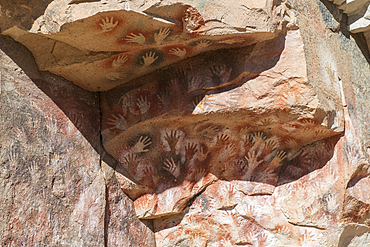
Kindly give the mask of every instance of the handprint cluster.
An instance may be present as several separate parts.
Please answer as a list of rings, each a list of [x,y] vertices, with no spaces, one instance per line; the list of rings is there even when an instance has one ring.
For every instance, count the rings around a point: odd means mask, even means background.
[[[162,147],[162,156],[166,158],[163,161],[163,169],[173,176],[175,182],[180,180],[186,179],[187,183],[192,183],[202,178],[198,176],[199,174],[203,177],[207,172],[195,163],[204,161],[208,157],[209,152],[198,143],[191,140],[187,138],[186,134],[181,130],[176,129],[174,130],[167,130],[163,133],[161,138],[163,142]]]
[[[246,155],[244,157],[246,161],[246,166],[243,170],[244,174],[243,173],[242,179],[251,180],[257,180],[259,181],[275,183],[277,179],[278,170],[283,164],[283,162],[286,157],[286,152],[282,150],[278,150],[280,145],[279,144],[279,139],[273,136],[268,138],[263,132],[257,132],[245,138]]]
[[[148,185],[151,181],[147,181],[149,180],[144,177],[152,176],[155,172],[152,165],[148,164],[143,157],[143,154],[149,153],[152,142],[152,138],[146,135],[140,135],[139,139],[136,142],[133,146],[127,148],[124,153],[123,152],[120,159],[119,157],[119,161],[123,166],[130,174],[132,176],[139,181],[141,181],[144,185]]]
[[[232,139],[228,134],[220,134],[215,137],[215,143],[213,147],[214,150],[218,150],[213,156],[215,160],[211,162],[215,164],[221,161],[222,165],[220,177],[229,180],[239,179],[237,180],[253,181],[266,182],[271,184],[275,184],[277,180],[278,169],[283,165],[286,157],[286,152],[282,150],[279,150],[279,139],[273,136],[268,137],[262,132],[249,132],[245,136],[243,145],[239,146],[239,142]]]
[[[331,158],[333,156],[334,148],[334,142],[336,142],[336,137],[333,137],[315,142],[309,145],[303,147],[299,150],[286,169],[282,175],[291,179],[296,179],[300,177],[317,169],[321,169]]]
[[[109,134],[116,135],[126,130],[131,126],[139,122],[144,121],[151,117],[159,111],[162,107],[162,103],[161,99],[157,93],[147,90],[139,89],[132,92],[126,93],[121,96],[116,104],[115,108],[109,113],[104,116],[106,128],[110,130]]]

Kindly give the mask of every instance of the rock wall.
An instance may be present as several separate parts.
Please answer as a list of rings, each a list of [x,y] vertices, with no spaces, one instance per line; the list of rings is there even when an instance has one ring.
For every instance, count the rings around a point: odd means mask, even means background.
[[[0,0],[0,79],[1,85],[0,186],[0,242],[2,246],[277,246],[369,246],[370,180],[369,176],[370,134],[368,103],[370,71],[365,39],[360,35],[351,35],[348,30],[348,12],[336,8],[342,3],[314,0],[224,2],[220,1],[82,1],[78,0],[40,1],[15,4]]]

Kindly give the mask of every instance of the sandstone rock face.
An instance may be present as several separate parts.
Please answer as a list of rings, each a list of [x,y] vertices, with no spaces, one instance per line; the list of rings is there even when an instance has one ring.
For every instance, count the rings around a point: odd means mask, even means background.
[[[295,18],[291,10],[290,17],[285,14],[285,5],[276,6],[271,0],[256,3],[252,2],[237,4],[218,0],[200,2],[194,6],[193,1],[151,1],[142,3],[138,1],[126,2],[113,1],[96,3],[80,3],[67,0],[51,2],[44,14],[37,19],[29,31],[25,31],[15,26],[3,31],[4,35],[9,35],[30,49],[40,70],[54,73],[63,77],[86,89],[93,91],[106,91],[140,76],[201,53],[208,51],[254,44],[261,41],[274,38],[285,22],[291,19],[291,25],[295,25]]]
[[[369,174],[370,126],[368,81],[370,70],[359,40],[354,40],[347,31],[347,14],[351,16],[359,8],[359,2],[298,0],[282,1],[182,1],[56,0],[23,4],[18,7],[0,0],[0,27],[3,35],[0,40],[1,117],[0,186],[0,242],[2,246],[303,246],[369,246],[370,183]]]

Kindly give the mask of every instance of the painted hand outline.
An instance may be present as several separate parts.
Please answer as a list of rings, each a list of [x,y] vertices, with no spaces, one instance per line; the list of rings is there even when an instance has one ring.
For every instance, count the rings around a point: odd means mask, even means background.
[[[144,65],[147,66],[148,66],[155,62],[155,60],[159,57],[154,55],[156,55],[156,53],[154,52],[148,52],[150,53],[146,53],[145,56],[142,57],[144,61]]]
[[[150,102],[148,102],[146,95],[145,97],[141,96],[142,97],[137,99],[138,102],[136,104],[139,108],[141,112],[142,115],[146,113],[149,110],[150,106]]]
[[[298,144],[296,140],[290,138],[286,140],[285,143],[288,147],[293,149],[297,148]]]
[[[187,143],[187,145],[185,147],[185,151],[186,157],[190,159],[194,156],[197,151],[198,144],[197,146],[197,144],[192,142],[193,143]]]
[[[227,247],[231,247],[234,245],[232,244],[230,239],[222,239],[221,242],[222,246]]]
[[[173,78],[175,79],[172,79],[168,82],[167,87],[168,90],[171,95],[171,93],[175,95],[176,95],[180,94],[181,90],[180,92],[179,80],[177,78]]]
[[[207,158],[209,151],[205,152],[204,148],[202,147],[201,146],[197,153],[197,157],[199,161],[203,161]]]
[[[136,166],[137,166],[139,162],[138,158],[137,160],[137,155],[133,153],[128,153],[130,154],[125,155],[124,160],[126,164],[127,168],[129,165]]]
[[[234,143],[230,143],[230,144],[224,147],[224,152],[229,154],[229,156],[233,156],[235,153],[236,149],[236,145]]]
[[[37,180],[39,180],[41,176],[38,174],[39,162],[36,162],[34,159],[31,164],[30,164],[28,169],[30,173],[31,177],[31,179],[33,182],[37,182]]]
[[[16,167],[18,164],[18,154],[13,150],[12,150],[9,155],[9,162],[11,167]]]
[[[113,68],[118,68],[122,66],[128,59],[128,56],[126,55],[121,55],[117,57],[117,58],[113,60],[112,65]]]
[[[283,99],[285,103],[283,103],[287,106],[293,106],[297,104],[297,100],[295,94],[291,92],[288,92],[288,94],[284,93],[283,95]]]
[[[200,132],[202,136],[203,135],[208,134],[210,135],[214,135],[213,136],[220,132],[222,129],[222,127],[221,126],[213,125],[209,125],[209,126],[205,128],[205,129]]]
[[[248,172],[251,172],[260,165],[263,161],[263,159],[259,161],[257,160],[258,156],[254,150],[251,154],[251,152],[248,152],[247,156],[245,156],[243,157],[247,160],[248,164]]]
[[[182,19],[183,23],[184,30],[190,33],[192,32],[199,27],[201,20],[202,22],[202,17],[201,17],[198,12],[198,16],[197,14],[187,12],[184,18]]]
[[[154,172],[153,167],[149,166],[150,167],[145,167],[143,172],[144,174],[144,176],[149,177],[153,176],[154,174]]]
[[[171,150],[174,150],[181,136],[179,132],[177,130],[173,130],[169,133],[166,133],[165,137],[164,135],[164,138],[167,142]]]
[[[254,134],[253,139],[254,143],[259,143],[263,142],[266,138],[266,135],[265,137],[263,132],[258,132]]]
[[[108,73],[107,73],[105,77],[110,80],[114,80],[112,81],[116,80],[125,79],[127,77],[127,73],[121,72],[116,72],[112,71]]]
[[[169,172],[176,178],[178,178],[180,175],[180,163],[179,161],[175,162],[171,156],[171,159],[166,159],[165,163],[164,161],[164,166],[163,168]]]
[[[133,34],[135,33],[131,33],[127,35],[125,40],[128,42],[133,43],[137,43],[141,45],[146,41],[146,39],[141,32],[140,34],[139,32],[139,35]]]
[[[287,156],[285,151],[278,151],[275,157],[277,159],[279,163],[287,157],[285,156]]]
[[[315,236],[312,231],[306,230],[305,230],[304,234],[301,235],[300,240],[304,242],[306,241],[310,242],[313,241]]]
[[[154,39],[156,43],[161,44],[162,44],[165,39],[170,33],[170,28],[166,27],[168,28],[161,28],[159,32],[158,33],[154,33]]]
[[[13,131],[12,131],[16,137],[17,137],[23,142],[27,142],[28,140],[28,138],[24,129],[24,127],[19,128],[15,126],[14,125]]]
[[[229,142],[230,138],[227,134],[220,134],[222,135],[217,135],[216,138],[216,142],[215,146],[220,147],[224,145],[228,142]]]
[[[231,196],[235,195],[237,191],[236,190],[234,185],[232,184],[225,184],[221,189],[224,195],[228,195]]]
[[[275,123],[273,119],[271,118],[266,118],[262,119],[262,120],[258,122],[258,125],[265,126],[271,125]]]
[[[338,204],[334,196],[332,195],[334,194],[328,194],[323,197],[323,201],[325,202],[324,204],[326,208],[327,211],[335,211],[337,209],[338,205]]]
[[[204,178],[205,177],[207,173],[206,169],[202,168],[198,168],[198,169],[194,171],[195,175],[194,177],[194,181],[197,182]]]
[[[281,234],[289,236],[292,234],[287,226],[283,226],[276,228],[278,229],[277,232],[279,234]]]
[[[119,21],[117,21],[113,23],[113,17],[110,18],[110,20],[107,16],[106,19],[102,19],[102,23],[99,23],[99,24],[101,27],[104,33],[105,32],[111,31],[117,26],[118,22]]]
[[[122,131],[128,128],[128,124],[125,118],[120,114],[117,115],[119,116],[116,116],[112,114],[112,118],[109,118],[108,120],[108,124],[114,127],[109,128],[111,129],[115,128]]]
[[[178,57],[183,58],[186,56],[186,50],[184,47],[183,49],[177,48],[173,48],[169,50],[169,54],[174,55]]]
[[[147,136],[141,136],[138,142],[137,142],[133,148],[133,149],[135,153],[139,153],[148,152],[149,150],[150,149],[146,149],[152,142],[151,143],[151,138]]]
[[[265,146],[264,147],[267,153],[269,153],[276,149],[278,147],[278,143],[277,141],[273,139],[270,139],[265,142]]]
[[[218,65],[214,64],[210,67],[209,71],[210,69],[211,74],[215,75],[219,77],[223,75],[226,71],[226,65],[224,64]]]
[[[192,246],[194,246],[205,247],[207,243],[208,242],[206,238],[199,233],[197,233],[195,234],[190,237]]]
[[[201,50],[211,45],[212,44],[211,41],[207,40],[202,40],[195,43],[197,44],[196,48],[197,50]]]
[[[232,69],[231,67],[227,72],[226,65],[224,64],[220,65],[212,65],[210,68],[210,72],[212,76],[218,78],[220,81],[220,83],[226,83],[229,79]]]

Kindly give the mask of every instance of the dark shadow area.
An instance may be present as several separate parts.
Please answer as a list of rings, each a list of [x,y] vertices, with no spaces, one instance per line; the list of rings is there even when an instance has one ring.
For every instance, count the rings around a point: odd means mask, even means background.
[[[367,162],[358,166],[351,179],[348,183],[346,189],[352,188],[353,187],[362,179],[369,176],[370,174],[369,169],[370,171],[370,167],[368,163]],[[350,160],[349,158],[348,160]]]
[[[338,247],[356,246],[360,246],[357,244],[361,244],[361,246],[369,246],[370,243],[369,238],[370,232],[369,228],[365,226],[355,225],[347,225],[344,229],[341,235],[339,240]]]
[[[43,15],[47,6],[54,0],[17,0],[13,1],[7,0],[0,0],[1,12],[4,13],[0,19],[0,33],[5,30],[14,26],[17,26],[24,29],[29,30],[34,22],[39,16]]]
[[[278,185],[280,185],[292,182],[316,170],[324,167],[327,163],[333,156],[334,152],[334,148],[336,144],[339,140],[341,136],[337,135],[323,140],[317,141],[301,148],[292,160],[287,160],[281,168],[279,175]]]

